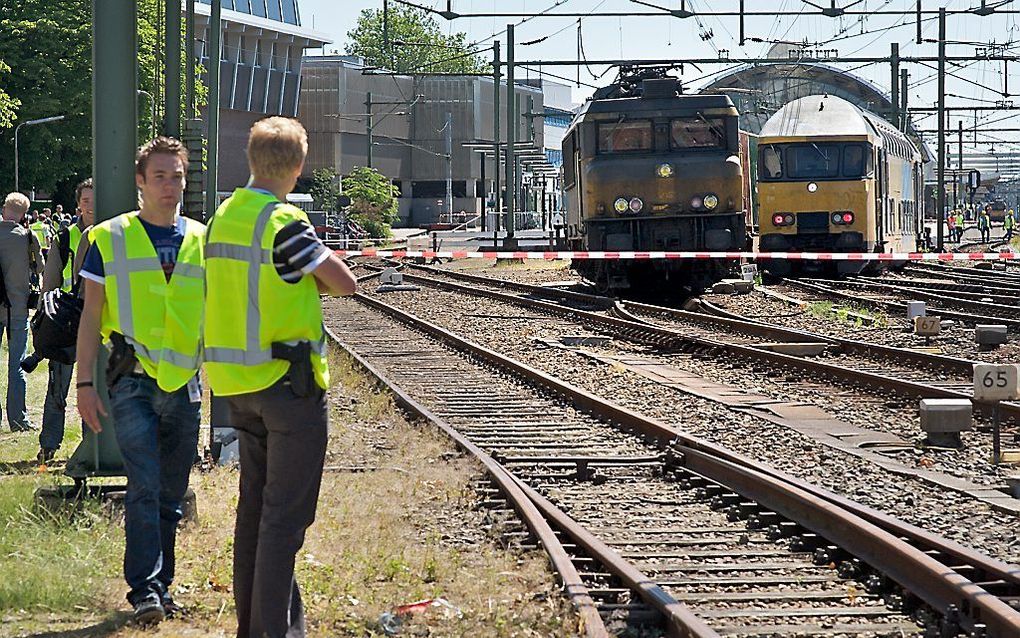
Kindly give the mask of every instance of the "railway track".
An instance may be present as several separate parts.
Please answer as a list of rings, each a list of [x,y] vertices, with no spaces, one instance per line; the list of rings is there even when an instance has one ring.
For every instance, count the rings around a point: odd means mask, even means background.
[[[580,321],[596,329],[631,341],[684,352],[698,352],[745,361],[752,365],[766,363],[777,369],[797,370],[808,378],[829,378],[843,385],[850,384],[881,393],[892,392],[912,398],[971,398],[974,361],[871,343],[825,336],[736,317],[719,316],[628,301],[616,301],[605,297],[414,265],[411,269],[429,273],[430,278],[405,273],[406,280],[457,292],[487,297]],[[826,345],[824,356],[799,356],[762,348],[765,343],[806,343]],[[1020,424],[1020,404],[1003,403],[1001,413],[1005,420]],[[552,303],[541,298],[557,300],[561,303]],[[526,295],[502,292],[498,288]],[[454,279],[475,285],[458,284]]]
[[[955,299],[943,294],[926,295],[922,293],[908,290],[912,297],[926,297],[940,305],[934,309],[940,317],[951,319],[971,325],[982,323],[995,323],[1004,324],[1013,332],[1020,331],[1020,319],[1011,311],[1003,312],[1000,307],[983,302]],[[884,312],[905,316],[906,312],[906,303],[901,301],[893,301],[886,298],[865,296],[837,288],[832,282],[817,280],[783,279],[782,284],[853,304],[870,307]],[[849,281],[838,284],[859,291],[867,288],[871,284],[857,283]],[[978,314],[974,311],[987,312],[996,312],[996,315]],[[953,309],[945,306],[953,306],[960,309]]]
[[[561,543],[552,545],[554,554],[568,553],[578,579],[568,581],[568,591],[593,627],[592,609],[603,619],[658,626],[668,635],[695,636],[735,635],[748,636],[921,635],[925,630],[939,635],[1012,636],[1020,632],[1020,613],[1010,607],[1020,601],[1020,568],[1000,563],[899,521],[643,417],[470,342],[371,297],[358,295],[356,299],[330,302],[327,323],[359,361],[394,389],[401,402],[446,430],[465,448],[506,474],[503,481],[520,488],[516,495],[500,491],[516,512],[535,507]],[[501,499],[492,499],[495,508],[505,509]]]

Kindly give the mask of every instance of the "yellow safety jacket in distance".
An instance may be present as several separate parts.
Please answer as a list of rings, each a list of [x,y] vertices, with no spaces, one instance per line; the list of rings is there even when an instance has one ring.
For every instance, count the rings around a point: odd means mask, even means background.
[[[92,227],[88,238],[99,249],[105,272],[105,303],[102,315],[101,332],[105,343],[113,332],[120,333],[133,348],[144,370],[164,391],[171,392],[181,388],[197,373],[201,360],[200,339],[204,300],[204,242],[205,226],[200,222],[181,216],[176,223],[183,225],[184,237],[171,278],[167,281],[159,259],[144,227],[136,211],[122,214]]]
[[[274,343],[293,345],[303,341],[311,344],[311,364],[316,382],[322,390],[328,388],[328,374],[321,304],[314,276],[305,275],[295,283],[287,283],[277,273],[272,257],[275,237],[282,228],[295,221],[309,222],[306,214],[297,207],[281,203],[273,196],[242,187],[223,203],[210,221],[206,249],[206,279],[207,299],[204,326],[204,363],[210,386],[217,395],[226,396],[256,392],[272,386],[288,372],[290,362],[272,357],[271,348]]]
[[[49,244],[49,227],[43,221],[36,221],[30,224],[30,229],[36,236],[39,242],[41,248],[48,248]]]

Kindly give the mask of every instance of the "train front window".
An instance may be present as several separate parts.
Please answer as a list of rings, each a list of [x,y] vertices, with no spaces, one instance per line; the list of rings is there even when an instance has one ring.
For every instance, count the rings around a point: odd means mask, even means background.
[[[726,126],[724,120],[719,118],[706,118],[701,116],[691,118],[673,119],[671,123],[671,147],[675,149],[698,148],[724,148],[726,144]]]
[[[839,175],[840,154],[841,146],[837,144],[810,143],[791,145],[786,152],[786,168],[787,177],[798,179],[834,178]]]
[[[860,178],[867,174],[867,155],[865,147],[859,144],[848,144],[844,147],[843,154],[843,159],[842,176],[848,178]]]
[[[759,178],[767,180],[772,179],[781,179],[783,174],[782,165],[782,157],[781,148],[773,145],[766,145],[761,147],[759,154]]]
[[[603,153],[614,153],[645,152],[653,150],[653,131],[651,121],[646,121],[600,123],[598,127],[598,152]]]

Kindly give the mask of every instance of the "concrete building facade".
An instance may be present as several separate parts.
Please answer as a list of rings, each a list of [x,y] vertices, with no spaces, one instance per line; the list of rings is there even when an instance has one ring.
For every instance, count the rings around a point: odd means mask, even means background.
[[[310,149],[306,175],[319,168],[330,167],[345,175],[358,166],[368,166],[370,126],[372,166],[388,176],[400,190],[399,205],[401,225],[420,225],[439,221],[451,206],[446,200],[448,179],[452,198],[452,211],[479,214],[494,197],[494,163],[491,152],[477,146],[494,140],[493,114],[494,84],[492,78],[468,76],[414,76],[367,73],[363,59],[351,56],[305,56],[303,63],[298,116],[308,131]],[[533,154],[521,168],[521,183],[527,183],[537,167],[533,152],[538,152],[544,165],[545,130],[539,118],[525,115],[544,113],[543,88],[519,84],[513,88],[519,115],[515,124],[519,149],[529,149]],[[505,142],[507,134],[506,107],[506,84],[501,87],[500,138]],[[535,201],[524,192],[518,201]],[[505,183],[505,167],[501,172],[500,180]]]

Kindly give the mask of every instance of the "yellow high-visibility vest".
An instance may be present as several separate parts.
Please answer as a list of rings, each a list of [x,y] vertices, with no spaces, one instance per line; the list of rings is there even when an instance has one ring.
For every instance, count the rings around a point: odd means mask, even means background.
[[[277,272],[272,259],[273,245],[277,232],[294,221],[308,222],[307,214],[294,206],[281,203],[273,196],[241,187],[223,203],[210,221],[206,249],[206,275],[207,309],[204,325],[204,365],[211,388],[218,395],[227,396],[255,392],[272,386],[288,372],[290,362],[272,357],[271,348],[274,343],[296,344],[307,341],[311,346],[311,362],[316,382],[323,390],[329,386],[321,303],[314,276],[306,275],[294,283],[285,282]]]
[[[68,228],[69,247],[70,251],[67,262],[64,266],[62,275],[63,279],[61,289],[68,293],[71,290],[73,282],[73,268],[79,245],[84,235],[78,225],[74,224]]]
[[[88,238],[99,250],[104,265],[106,302],[103,309],[101,331],[105,342],[114,331],[120,334],[132,345],[145,373],[154,378],[161,389],[171,392],[181,388],[196,374],[201,361],[200,338],[204,301],[204,243],[205,225],[181,215],[176,223],[183,226],[184,237],[171,278],[167,282],[161,263],[136,211],[116,216],[93,227]]]
[[[29,228],[36,236],[39,242],[41,248],[48,248],[49,244],[49,228],[44,222],[37,220],[32,223]]]

